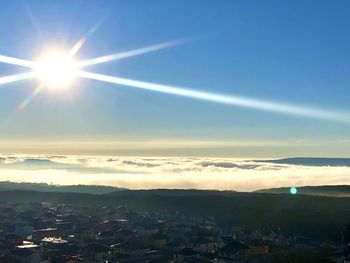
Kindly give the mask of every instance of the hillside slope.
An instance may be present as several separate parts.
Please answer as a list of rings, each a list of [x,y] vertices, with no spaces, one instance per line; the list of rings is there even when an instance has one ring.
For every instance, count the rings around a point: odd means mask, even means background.
[[[350,198],[337,198],[301,195],[294,195],[254,193],[231,193],[227,195],[202,192],[191,195],[178,194],[172,190],[165,190],[159,195],[159,190],[141,191],[133,191],[128,190],[102,195],[75,193],[40,192],[30,191],[6,191],[0,192],[0,201],[5,202],[25,202],[29,201],[40,202],[47,202],[70,203],[78,205],[98,207],[126,205],[133,210],[140,212],[165,210],[169,212],[179,212],[186,215],[204,217],[212,217],[219,223],[228,223],[238,226],[264,230],[279,229],[286,234],[301,235],[328,240],[340,241],[341,231],[350,221],[350,209],[349,205]]]
[[[298,187],[298,194],[309,195],[319,196],[338,197],[350,197],[350,185],[326,185],[324,186],[308,186]],[[280,188],[263,189],[255,192],[262,193],[282,194],[286,194],[290,192],[290,188],[284,187]]]

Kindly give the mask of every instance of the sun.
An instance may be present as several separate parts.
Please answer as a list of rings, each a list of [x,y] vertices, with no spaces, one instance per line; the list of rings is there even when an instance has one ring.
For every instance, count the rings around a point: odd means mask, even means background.
[[[77,68],[78,70],[77,64],[73,58],[73,57],[68,55],[67,52],[57,51],[50,51],[42,54],[36,63],[35,71],[37,76],[42,82],[45,85],[49,88],[56,89],[63,89],[69,87],[73,80],[76,74]]]

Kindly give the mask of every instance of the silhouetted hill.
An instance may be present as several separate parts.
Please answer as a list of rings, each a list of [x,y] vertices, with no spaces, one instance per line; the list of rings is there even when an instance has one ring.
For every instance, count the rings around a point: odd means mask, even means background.
[[[187,194],[177,190],[159,190],[139,191],[125,190],[110,194],[98,195],[79,193],[37,192],[33,191],[6,191],[0,192],[0,201],[5,202],[46,202],[69,203],[79,205],[96,207],[125,205],[138,212],[166,210],[173,213],[178,212],[189,216],[212,217],[219,223],[229,223],[233,225],[263,230],[280,229],[283,234],[301,235],[328,240],[340,241],[340,233],[343,227],[350,222],[350,209],[349,204],[350,198],[337,198],[302,195],[254,193],[230,193],[226,194],[203,191],[191,191]]]
[[[187,189],[153,189],[151,190],[130,190],[128,194],[132,195],[145,196],[153,195],[166,196],[192,196],[211,195],[226,196],[233,195],[237,193],[236,191],[229,191],[213,190],[209,190]],[[117,196],[119,195],[119,191],[115,192],[112,192],[107,195],[113,196],[113,195]]]
[[[121,188],[109,186],[91,185],[50,185],[43,183],[17,183],[6,181],[2,181],[0,184],[0,191],[17,190],[28,190],[32,191],[53,192],[66,192],[83,193],[100,194],[104,194],[122,190],[125,189]]]
[[[323,196],[336,197],[350,197],[350,185],[326,185],[324,186],[308,186],[298,187],[298,194],[309,195]],[[290,189],[291,188],[284,187],[280,188],[263,189],[255,192],[266,193],[281,194],[285,194],[289,193]]]
[[[295,158],[278,159],[274,160],[258,160],[258,162],[263,162],[281,164],[303,165],[306,166],[350,166],[350,158],[325,158],[305,157],[297,157]]]

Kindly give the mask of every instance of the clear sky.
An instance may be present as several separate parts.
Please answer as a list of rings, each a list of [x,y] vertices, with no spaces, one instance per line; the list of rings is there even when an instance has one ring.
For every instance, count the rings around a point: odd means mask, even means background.
[[[296,105],[345,113],[350,112],[350,73],[350,30],[350,1],[155,1],[69,1],[29,1],[3,0],[0,4],[0,54],[29,60],[36,59],[44,49],[59,48],[68,50],[95,25],[100,25],[77,54],[77,59],[86,59],[108,54],[136,49],[166,41],[194,37],[191,41],[162,50],[126,59],[93,66],[88,69],[94,72],[149,82],[184,87],[196,90]],[[71,88],[60,92],[45,90],[36,96],[24,110],[16,112],[18,105],[31,94],[38,85],[38,80],[24,80],[0,86],[0,152],[34,152],[145,155],[252,157],[317,156],[344,157],[350,155],[350,123],[319,119],[222,104],[84,79],[78,79]],[[25,68],[0,63],[1,76],[24,72]]]

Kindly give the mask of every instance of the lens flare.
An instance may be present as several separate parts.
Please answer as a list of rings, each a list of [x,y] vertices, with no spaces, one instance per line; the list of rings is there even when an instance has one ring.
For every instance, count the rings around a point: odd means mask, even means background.
[[[36,96],[43,90],[44,86],[43,84],[39,86],[30,94],[30,96],[23,100],[18,106],[16,110],[18,112],[19,112],[25,109]]]
[[[290,189],[290,193],[293,195],[297,194],[298,191],[296,187],[291,187]]]
[[[92,27],[90,29],[85,36],[84,36],[78,40],[78,41],[72,48],[68,53],[68,56],[74,56],[84,45],[89,37],[94,34],[97,29],[99,28],[102,23],[104,19],[103,19],[98,22]]]
[[[85,43],[87,39],[87,38],[84,37],[80,39],[79,40],[68,53],[68,56],[72,57],[73,56],[82,48]]]

